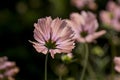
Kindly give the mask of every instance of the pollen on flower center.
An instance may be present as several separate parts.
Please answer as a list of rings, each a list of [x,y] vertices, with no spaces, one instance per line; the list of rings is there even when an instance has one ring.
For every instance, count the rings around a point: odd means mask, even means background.
[[[46,42],[45,46],[49,49],[55,49],[57,45],[56,46],[56,42],[55,42],[50,39],[51,40],[46,41]]]
[[[79,34],[83,37],[85,37],[89,34],[88,33],[87,31],[83,31]]]
[[[110,18],[113,19],[114,17],[114,16],[111,12],[110,14]]]

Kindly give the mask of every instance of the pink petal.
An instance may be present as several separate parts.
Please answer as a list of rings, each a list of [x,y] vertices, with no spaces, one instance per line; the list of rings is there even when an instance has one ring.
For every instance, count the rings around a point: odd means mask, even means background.
[[[61,53],[60,50],[56,49],[50,49],[49,51],[53,59],[55,57],[53,56],[57,53]]]
[[[39,42],[40,43],[45,44],[45,40],[42,34],[36,29],[34,31],[34,36],[35,40]]]
[[[103,23],[109,25],[111,24],[111,16],[110,18],[111,13],[107,11],[101,11],[100,14],[100,18]]]
[[[45,46],[37,42],[34,42],[30,41],[33,45],[33,46],[36,50],[38,52],[42,52],[43,54],[47,54],[47,50],[48,50]]]
[[[52,32],[52,40],[56,40],[59,32],[65,27],[64,25],[67,23],[61,23],[63,22],[61,19],[57,18],[53,20],[51,24]],[[63,26],[60,25],[62,24]]]
[[[116,66],[114,67],[117,72],[120,72],[120,66]]]
[[[77,37],[79,38],[76,38],[78,42],[85,43],[86,42],[85,38],[84,38],[80,36]]]
[[[107,32],[105,30],[101,30],[103,31],[96,32],[87,36],[85,39],[87,43],[88,42],[89,43],[94,41],[94,39],[96,39],[101,36],[105,34]]]
[[[82,16],[78,13],[72,13],[71,15],[70,13],[70,18],[72,21],[73,22],[77,25],[80,25],[85,23],[84,20],[83,16]],[[74,27],[74,26],[73,25],[73,27]]]
[[[42,18],[38,20],[39,30],[41,31],[42,30],[44,37],[46,41],[50,38],[50,30],[51,30],[49,26],[51,25],[51,21],[52,21],[51,17],[45,17],[47,18]]]
[[[120,57],[115,57],[114,60],[115,65],[119,65],[120,67]]]

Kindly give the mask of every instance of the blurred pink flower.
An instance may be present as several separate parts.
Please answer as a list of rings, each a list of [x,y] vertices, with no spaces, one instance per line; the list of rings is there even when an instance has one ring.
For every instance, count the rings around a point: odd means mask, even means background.
[[[87,6],[89,9],[95,10],[97,7],[97,5],[94,0],[71,0],[71,4],[75,6],[79,9],[81,9]]]
[[[107,24],[111,24],[112,14],[110,12],[106,11],[101,11],[100,13],[100,17],[101,21],[105,23],[107,26]]]
[[[120,57],[115,57],[114,59],[115,67],[114,67],[117,72],[120,72]]]
[[[19,72],[18,66],[17,68],[15,62],[8,61],[6,56],[3,57],[0,57],[0,80],[6,80],[4,79],[10,80],[14,80],[13,76],[17,73]]]
[[[107,10],[112,11],[116,8],[117,8],[117,4],[115,2],[111,0],[112,1],[108,1],[106,8]]]
[[[30,41],[32,43],[33,43],[34,48],[40,53],[40,52],[44,54],[47,54],[49,50],[50,55],[51,53],[52,58],[54,58],[54,55],[57,53],[70,53],[74,47],[74,40],[72,39],[73,37],[74,32],[73,32],[69,26],[67,26],[67,23],[65,21],[58,18],[57,18],[53,20],[52,19],[51,17],[48,17],[44,18],[38,19],[38,23],[35,23],[34,26],[35,26],[34,33],[34,39],[38,42],[34,42]]]
[[[97,38],[101,36],[107,32],[104,30],[98,32],[94,32],[96,31],[98,27],[98,23],[96,17],[93,13],[89,12],[82,11],[81,14],[77,13],[73,13],[70,15],[70,19],[72,20],[65,20],[69,23],[68,24],[72,26],[73,32],[74,30],[76,34],[75,34],[74,38],[79,42],[85,43],[86,42],[91,43],[92,42]]]
[[[106,26],[111,26],[109,27],[117,31],[120,31],[120,6],[114,2],[113,1],[109,1],[107,5],[107,10],[105,11],[101,11],[100,14],[100,18],[103,24],[108,25]]]

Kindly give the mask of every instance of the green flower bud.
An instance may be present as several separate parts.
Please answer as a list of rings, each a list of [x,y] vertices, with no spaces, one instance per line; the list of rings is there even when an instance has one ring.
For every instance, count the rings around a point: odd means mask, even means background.
[[[103,56],[104,55],[104,51],[103,50],[100,46],[97,46],[92,49],[92,53],[98,56]]]
[[[73,58],[72,53],[69,53],[61,56],[61,60],[66,63],[67,63],[71,62],[72,58]]]

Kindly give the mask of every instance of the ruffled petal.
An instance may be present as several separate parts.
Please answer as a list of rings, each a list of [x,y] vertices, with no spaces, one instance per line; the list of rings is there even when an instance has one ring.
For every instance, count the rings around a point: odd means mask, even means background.
[[[48,49],[43,45],[37,42],[28,41],[30,42],[34,45],[33,46],[36,50],[36,51],[40,53],[40,52],[44,54],[47,54]]]

